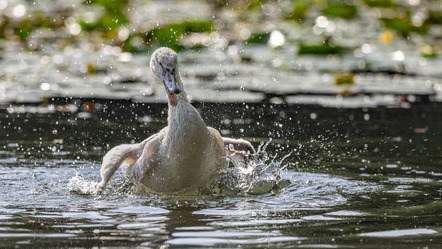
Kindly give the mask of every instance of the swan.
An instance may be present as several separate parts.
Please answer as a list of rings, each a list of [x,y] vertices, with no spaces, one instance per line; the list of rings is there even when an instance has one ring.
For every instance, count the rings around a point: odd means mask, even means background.
[[[102,193],[117,170],[124,165],[128,166],[126,174],[143,184],[148,188],[157,192],[174,192],[199,189],[206,187],[219,173],[221,169],[227,166],[227,160],[236,161],[246,161],[250,155],[256,152],[251,143],[245,140],[222,137],[216,129],[207,126],[196,109],[191,104],[184,89],[183,83],[180,76],[176,52],[169,48],[163,47],[158,49],[151,55],[150,68],[163,84],[168,97],[168,125],[157,133],[137,144],[124,144],[114,147],[104,156],[100,170],[101,178],[98,189],[98,193]]]

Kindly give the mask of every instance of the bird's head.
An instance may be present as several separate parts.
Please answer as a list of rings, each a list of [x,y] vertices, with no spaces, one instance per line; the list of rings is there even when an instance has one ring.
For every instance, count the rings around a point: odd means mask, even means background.
[[[183,86],[178,73],[177,55],[176,52],[171,49],[166,47],[163,47],[158,49],[152,54],[150,63],[150,67],[154,74],[159,77],[164,85],[169,98],[169,102],[172,106],[176,106],[177,102],[177,97],[183,90]]]

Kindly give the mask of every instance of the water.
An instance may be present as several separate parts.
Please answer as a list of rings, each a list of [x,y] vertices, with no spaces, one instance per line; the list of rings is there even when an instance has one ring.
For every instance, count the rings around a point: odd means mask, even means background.
[[[117,247],[121,246],[195,248],[219,247],[223,248],[246,247],[328,248],[340,247],[369,248],[440,247],[442,243],[441,105],[442,101],[440,34],[437,24],[431,25],[427,35],[412,34],[405,40],[395,33],[392,41],[379,41],[388,29],[377,20],[394,13],[424,20],[433,12],[437,13],[437,1],[394,1],[402,7],[383,10],[360,8],[360,16],[349,21],[327,17],[327,22],[334,30],[325,35],[335,44],[349,49],[345,54],[324,56],[297,55],[301,43],[322,44],[324,30],[318,30],[317,19],[322,13],[314,7],[303,24],[286,20],[284,15],[290,10],[289,1],[268,1],[249,14],[228,5],[214,9],[209,2],[179,1],[138,1],[126,12],[131,22],[120,30],[143,34],[151,27],[195,19],[215,21],[215,31],[199,37],[187,33],[178,43],[183,43],[191,36],[201,41],[186,46],[193,47],[206,39],[205,49],[187,50],[178,55],[187,91],[208,124],[219,129],[224,136],[242,137],[262,148],[253,163],[242,168],[230,167],[210,190],[195,196],[160,195],[139,190],[124,178],[124,171],[118,172],[106,195],[94,195],[99,177],[100,160],[109,149],[118,144],[142,141],[165,125],[166,98],[163,87],[148,69],[149,54],[155,49],[148,44],[139,43],[140,54],[125,53],[113,40],[102,40],[78,30],[77,20],[94,12],[71,1],[51,1],[52,4],[0,1],[0,10],[7,18],[13,13],[18,19],[5,23],[5,37],[0,40],[0,247]],[[275,41],[254,47],[245,44],[246,37],[262,31],[277,32],[285,40],[277,50]],[[39,20],[42,12],[55,27],[35,27],[27,40],[19,43],[12,29],[30,28],[25,20]],[[337,75],[355,74],[353,85],[337,85]],[[435,50],[435,58],[422,57],[423,48]],[[197,102],[246,103],[242,104],[202,104]],[[265,22],[256,15],[266,15]]]
[[[76,112],[53,111],[61,108],[29,107],[23,112],[2,111],[0,115],[0,194],[0,244],[5,247],[23,246],[44,247],[140,246],[145,247],[249,247],[285,247],[289,248],[316,247],[398,248],[409,247],[437,247],[441,245],[442,191],[441,149],[442,139],[440,103],[415,104],[409,109],[341,109],[261,104],[215,104],[195,104],[208,124],[219,129],[227,136],[248,138],[257,148],[261,143],[260,152],[256,157],[255,170],[244,168],[241,174],[230,167],[221,181],[228,190],[219,188],[199,195],[185,196],[154,194],[143,195],[133,192],[122,171],[116,174],[108,194],[99,196],[91,194],[99,180],[100,158],[114,145],[142,140],[165,125],[165,104],[131,104],[123,102],[96,100],[108,110],[114,111]]]

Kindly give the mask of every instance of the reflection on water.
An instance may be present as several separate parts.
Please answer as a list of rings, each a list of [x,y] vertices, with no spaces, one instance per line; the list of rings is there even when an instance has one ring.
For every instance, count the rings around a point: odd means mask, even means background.
[[[301,106],[255,105],[242,115],[234,114],[242,107],[217,105],[217,115],[207,115],[213,106],[197,105],[208,123],[227,133],[251,139],[256,146],[261,145],[254,168],[228,169],[223,184],[228,187],[229,193],[221,190],[194,196],[180,196],[157,194],[141,195],[128,192],[123,170],[117,173],[109,194],[99,196],[92,194],[99,179],[100,159],[110,147],[123,142],[139,141],[160,129],[164,124],[161,113],[164,106],[131,106],[133,112],[150,119],[122,119],[115,106],[115,114],[92,113],[90,118],[76,118],[76,113],[16,114],[0,113],[1,135],[0,149],[0,240],[3,247],[24,246],[134,246],[157,247],[164,244],[173,247],[193,246],[202,247],[292,247],[387,246],[391,248],[405,246],[436,246],[441,239],[441,149],[440,106],[413,107],[405,112],[401,109],[341,110]],[[229,117],[236,117],[229,122],[225,119]]]

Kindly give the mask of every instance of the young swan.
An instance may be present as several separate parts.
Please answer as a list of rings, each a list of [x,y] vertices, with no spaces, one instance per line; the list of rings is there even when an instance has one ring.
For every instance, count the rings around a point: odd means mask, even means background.
[[[221,137],[220,133],[215,128],[207,127],[198,112],[189,102],[178,70],[177,55],[173,50],[164,47],[156,50],[151,56],[150,67],[154,74],[159,77],[165,88],[168,98],[168,125],[160,131],[138,144],[124,144],[114,147],[104,156],[100,172],[102,180],[99,185],[99,194],[103,191],[115,172],[123,165],[128,165],[127,174],[154,191],[161,192],[172,192],[198,189],[206,187],[222,168],[226,166],[226,158],[236,161],[245,161],[247,153],[256,153],[249,141]]]

